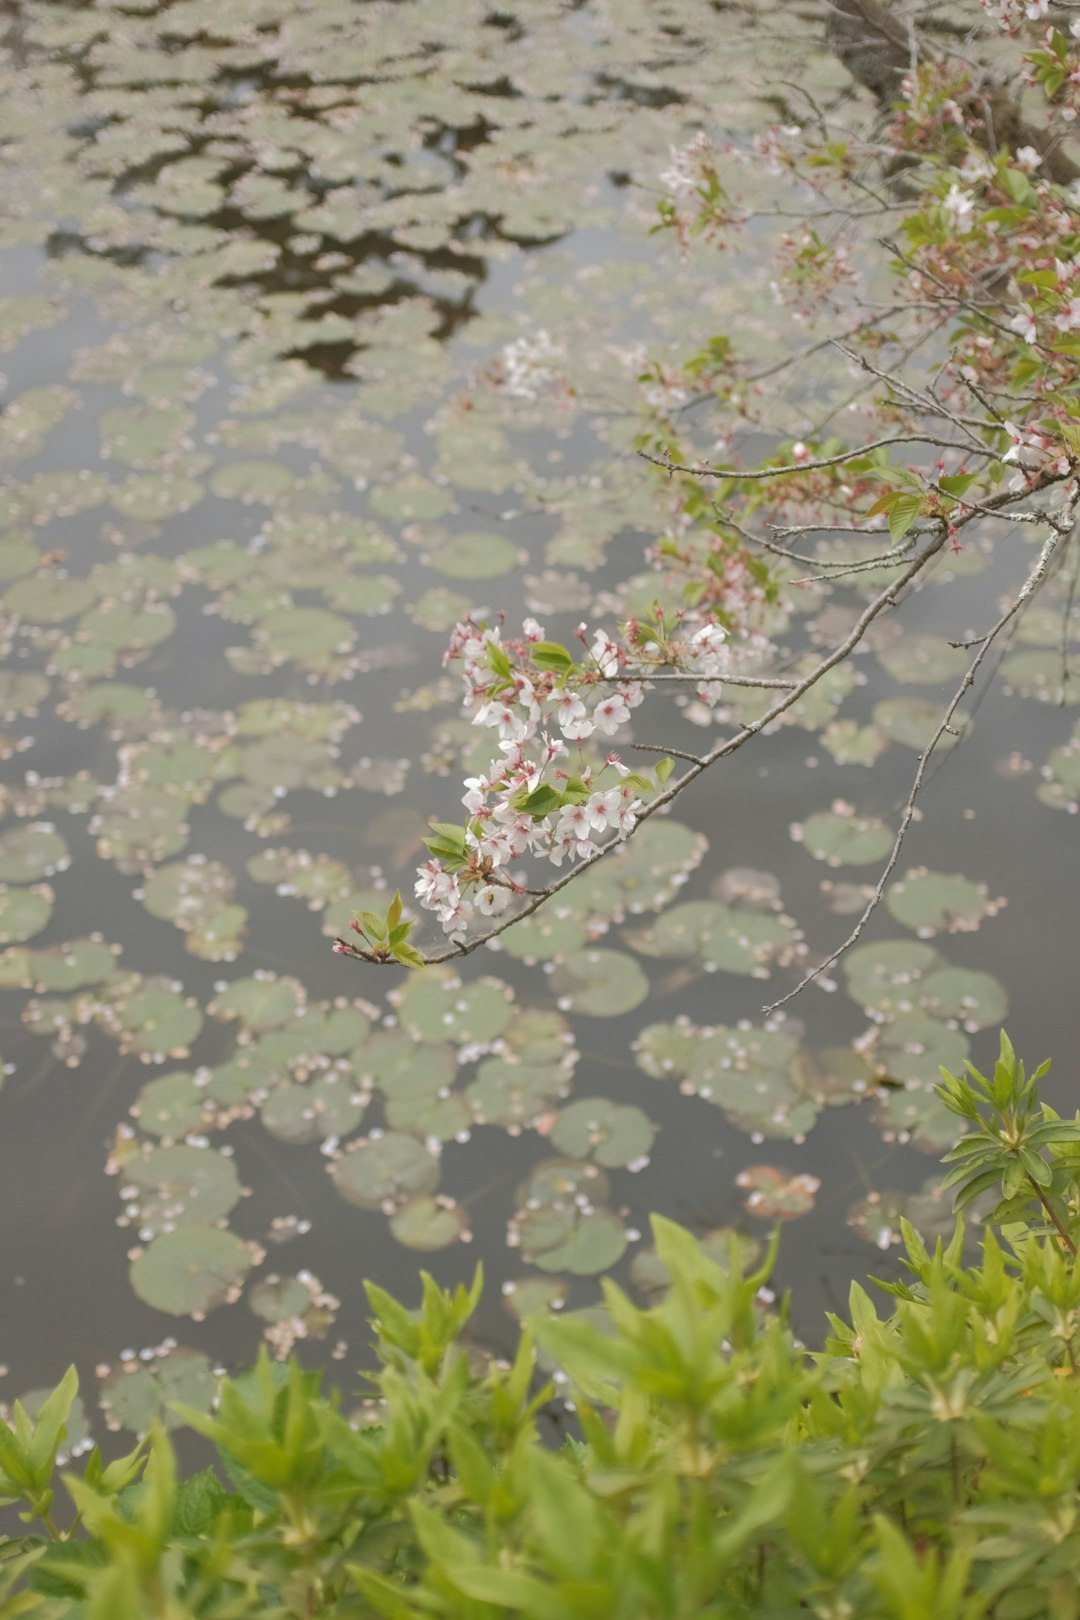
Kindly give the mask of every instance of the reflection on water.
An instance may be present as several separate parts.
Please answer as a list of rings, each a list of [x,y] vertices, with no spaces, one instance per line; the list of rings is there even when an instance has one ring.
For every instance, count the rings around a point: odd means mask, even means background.
[[[664,497],[632,454],[642,357],[676,356],[736,322],[744,345],[774,351],[779,317],[759,297],[760,266],[671,261],[647,234],[666,152],[718,118],[741,139],[766,118],[756,63],[778,49],[769,6],[725,24],[700,0],[524,4],[496,14],[472,0],[407,5],[24,3],[4,40],[0,336],[7,386],[0,422],[5,818],[0,831],[4,1288],[11,1393],[48,1381],[73,1357],[98,1372],[107,1420],[139,1427],[164,1389],[205,1400],[209,1363],[248,1360],[261,1336],[351,1365],[363,1340],[362,1275],[409,1293],[419,1259],[449,1282],[484,1258],[490,1282],[482,1332],[501,1344],[512,1310],[594,1301],[601,1272],[657,1287],[646,1212],[659,1208],[705,1233],[788,1218],[781,1268],[806,1326],[893,1237],[902,1212],[931,1232],[945,1219],[931,1176],[950,1129],[928,1089],[937,1068],[981,1053],[1007,1008],[1014,1043],[1036,1056],[1066,1051],[1068,997],[1046,991],[1069,950],[1057,900],[1078,776],[1066,715],[1054,705],[1062,605],[1051,598],[1028,618],[969,736],[936,774],[906,853],[913,872],[836,977],[763,1029],[760,1003],[841,936],[875,874],[952,666],[947,639],[988,617],[1007,578],[989,537],[946,565],[836,682],[696,791],[484,960],[402,982],[332,957],[328,943],[356,909],[408,884],[427,817],[455,815],[464,767],[488,764],[439,663],[446,630],[469,608],[542,614],[554,636],[638,600],[643,546],[665,523]],[[641,739],[695,745],[694,716],[657,698],[636,720]],[[847,607],[812,599],[784,633],[791,654],[834,631]],[[840,71],[818,51],[808,72],[822,98],[846,93]]]

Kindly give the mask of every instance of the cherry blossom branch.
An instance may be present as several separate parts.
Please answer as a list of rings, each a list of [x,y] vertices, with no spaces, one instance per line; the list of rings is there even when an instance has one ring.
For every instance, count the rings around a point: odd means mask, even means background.
[[[787,475],[801,474],[838,467],[868,454],[877,449],[895,445],[912,444],[959,451],[970,455],[972,446],[921,434],[889,435],[829,457],[811,458],[779,466],[746,470],[682,464],[642,449],[637,452],[640,457],[670,474],[681,473],[693,476],[744,481],[769,481]],[[834,340],[829,340],[835,347],[842,347]]]

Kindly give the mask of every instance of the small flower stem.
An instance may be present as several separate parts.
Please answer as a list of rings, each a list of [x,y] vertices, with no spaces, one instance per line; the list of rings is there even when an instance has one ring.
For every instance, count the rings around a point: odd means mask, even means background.
[[[1039,1201],[1045,1209],[1058,1233],[1063,1245],[1075,1259],[1078,1252],[1076,1244],[1062,1222],[1058,1214],[1043,1191],[1029,1174],[1028,1179]]]

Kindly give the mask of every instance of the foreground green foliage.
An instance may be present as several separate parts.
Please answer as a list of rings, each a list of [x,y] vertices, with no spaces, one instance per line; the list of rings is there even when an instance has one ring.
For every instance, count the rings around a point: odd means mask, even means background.
[[[824,1620],[960,1620],[1078,1616],[1080,1385],[1076,1370],[1080,1283],[1072,1233],[1080,1121],[1065,1122],[1039,1101],[1005,1037],[993,1078],[944,1076],[943,1099],[978,1126],[959,1151],[976,1175],[1003,1180],[1002,1226],[985,1234],[981,1266],[965,1262],[963,1228],[932,1253],[905,1228],[910,1283],[889,1286],[894,1311],[884,1317],[858,1284],[822,1353],[808,1354],[761,1300],[772,1257],[756,1273],[712,1262],[687,1231],[657,1217],[653,1232],[671,1284],[660,1303],[644,1311],[607,1283],[608,1321],[545,1318],[534,1324],[542,1365],[565,1368],[583,1438],[552,1447],[551,1384],[537,1387],[534,1332],[523,1332],[513,1365],[479,1365],[461,1339],[481,1288],[444,1292],[425,1276],[421,1309],[412,1313],[376,1286],[367,1287],[378,1344],[377,1402],[351,1421],[311,1372],[262,1359],[252,1373],[223,1382],[214,1416],[183,1414],[216,1448],[219,1464],[179,1483],[170,1439],[158,1428],[129,1456],[105,1466],[98,1452],[57,1490],[54,1466],[77,1381],[71,1371],[33,1421],[17,1406],[12,1429],[0,1425],[0,1492],[21,1504],[28,1531],[0,1542],[0,1614],[116,1620],[297,1616],[526,1616],[536,1620],[819,1615]]]

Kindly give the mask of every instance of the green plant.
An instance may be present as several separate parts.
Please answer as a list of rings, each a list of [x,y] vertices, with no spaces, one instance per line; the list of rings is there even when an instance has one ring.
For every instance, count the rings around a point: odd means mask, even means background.
[[[62,1530],[51,1512],[55,1461],[77,1380],[70,1372],[33,1425],[17,1408],[12,1429],[0,1428],[0,1491],[46,1529],[0,1540],[0,1614],[56,1620],[238,1620],[242,1617],[343,1616],[652,1620],[818,1615],[823,1620],[1074,1620],[1080,1611],[1075,1572],[1080,1550],[1080,1273],[1071,1236],[1080,1126],[1049,1111],[1004,1038],[993,1078],[944,1076],[943,1097],[976,1127],[957,1150],[959,1202],[1001,1178],[1006,1195],[984,1237],[981,1265],[964,1260],[964,1226],[931,1253],[906,1225],[908,1282],[883,1286],[895,1302],[885,1317],[858,1284],[822,1351],[811,1355],[792,1337],[785,1309],[766,1311],[760,1297],[776,1248],[755,1272],[709,1260],[686,1230],[656,1217],[653,1234],[671,1283],[660,1302],[644,1310],[607,1282],[607,1320],[547,1317],[522,1333],[513,1364],[480,1363],[461,1340],[481,1287],[445,1292],[426,1276],[418,1312],[368,1285],[379,1358],[372,1403],[350,1418],[320,1387],[319,1375],[262,1358],[251,1373],[223,1381],[214,1415],[183,1414],[215,1446],[219,1465],[178,1482],[171,1443],[160,1429],[108,1468],[95,1451],[81,1476],[62,1475],[76,1515]],[[546,1415],[556,1386],[572,1394],[582,1437],[552,1449]],[[537,1346],[559,1383],[537,1386]]]

